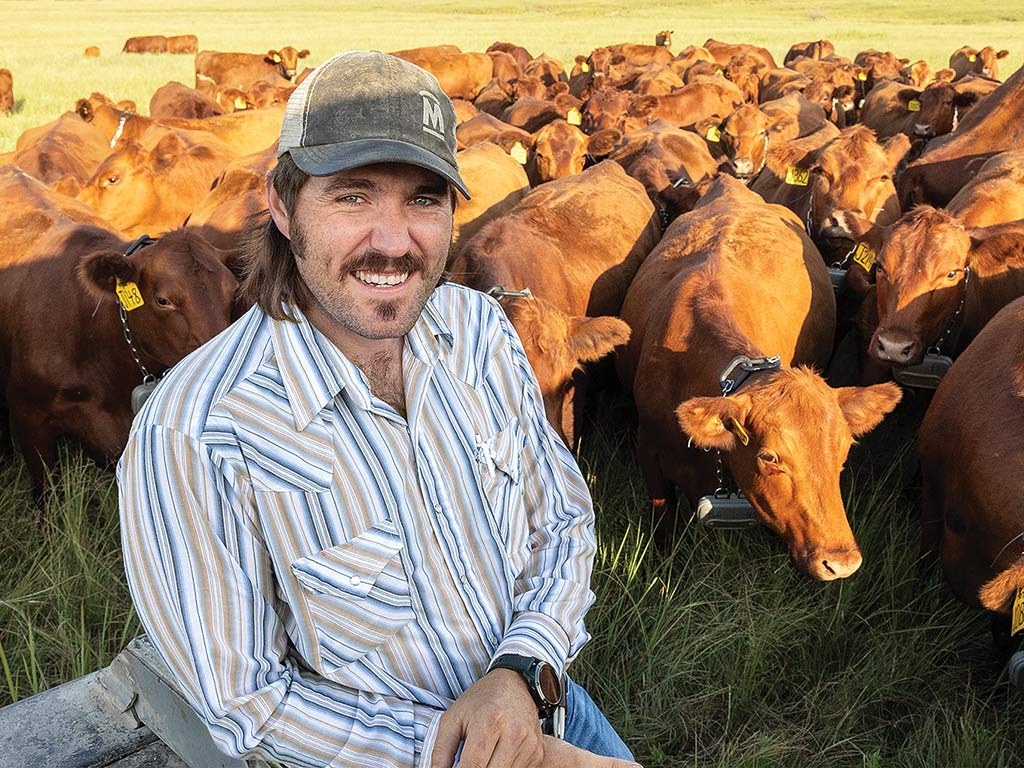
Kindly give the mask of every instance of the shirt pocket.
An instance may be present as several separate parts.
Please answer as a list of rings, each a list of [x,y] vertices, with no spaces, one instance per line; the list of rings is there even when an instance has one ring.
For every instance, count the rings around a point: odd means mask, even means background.
[[[291,572],[300,585],[304,602],[317,637],[323,671],[329,673],[347,666],[388,641],[405,625],[414,618],[409,582],[401,562],[402,540],[390,521],[382,521],[347,542],[296,560],[291,565]]]
[[[476,463],[482,494],[496,525],[508,558],[512,578],[519,575],[529,555],[528,537],[529,531],[525,506],[522,458],[526,437],[517,419],[513,418],[503,429],[487,437],[477,436]]]

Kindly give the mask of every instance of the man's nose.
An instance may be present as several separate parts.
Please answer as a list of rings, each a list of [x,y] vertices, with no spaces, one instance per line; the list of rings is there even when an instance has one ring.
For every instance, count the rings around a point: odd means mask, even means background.
[[[380,208],[371,226],[370,245],[373,249],[388,256],[399,257],[410,251],[412,240],[409,229],[408,211],[403,204],[388,204]]]

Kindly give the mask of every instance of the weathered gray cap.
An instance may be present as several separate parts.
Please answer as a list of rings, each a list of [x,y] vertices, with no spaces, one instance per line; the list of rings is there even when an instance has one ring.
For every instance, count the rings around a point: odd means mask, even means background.
[[[456,186],[467,200],[470,195],[459,173],[455,155],[457,147],[455,135],[456,118],[453,105],[433,75],[412,63],[378,51],[353,51],[336,55],[318,66],[293,92],[287,104],[279,141],[278,158],[288,151],[298,168],[310,175],[325,176],[339,171],[382,162],[408,163],[433,171]]]

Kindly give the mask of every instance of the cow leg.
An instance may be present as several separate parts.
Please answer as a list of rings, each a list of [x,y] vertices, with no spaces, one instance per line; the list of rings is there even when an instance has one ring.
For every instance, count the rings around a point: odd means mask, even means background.
[[[659,455],[642,423],[638,428],[638,458],[650,501],[650,508],[655,525],[655,541],[659,546],[666,547],[671,546],[675,533],[677,500],[675,486],[667,478],[662,469]]]
[[[936,480],[922,465],[922,490],[920,524],[920,551],[923,559],[932,563],[938,556],[941,549],[943,529],[943,507],[941,487],[941,480]]]
[[[58,447],[57,434],[45,424],[45,415],[12,407],[12,432],[24,458],[31,483],[33,495],[37,504],[37,525],[42,523],[41,514],[57,473]]]

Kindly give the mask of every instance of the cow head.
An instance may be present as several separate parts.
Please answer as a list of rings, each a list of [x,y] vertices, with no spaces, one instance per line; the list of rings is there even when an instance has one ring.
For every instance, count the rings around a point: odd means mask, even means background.
[[[656,46],[671,47],[673,30],[662,30],[656,34],[655,41]]]
[[[838,479],[853,439],[873,429],[900,400],[901,390],[891,382],[867,387],[830,388],[821,377],[808,369],[795,368],[760,375],[731,397],[697,397],[683,402],[675,411],[680,424],[695,446],[723,451],[734,478],[764,524],[785,539],[792,561],[799,570],[814,579],[829,580],[850,576],[861,564],[861,553],[848,523]]]
[[[900,213],[893,180],[897,166],[910,149],[910,141],[901,133],[882,145],[877,143],[872,129],[859,125],[845,130],[819,153],[816,163],[811,167],[812,183],[810,232],[826,258],[844,255],[850,248],[853,237],[846,227],[845,216],[849,215],[885,224],[895,221]]]
[[[981,252],[991,247],[982,234],[985,230],[974,230],[974,236],[946,211],[928,206],[919,206],[891,226],[883,227],[851,219],[847,224],[857,239],[868,243],[876,252],[876,288],[878,324],[869,346],[869,354],[881,364],[905,366],[919,363],[927,349],[938,341],[951,325],[967,289],[968,271]]]
[[[745,104],[732,112],[725,120],[720,122],[714,117],[698,122],[696,126],[697,131],[709,141],[709,147],[714,148],[717,144],[718,149],[727,160],[735,176],[747,183],[759,174],[766,162],[769,143],[769,117],[753,104]]]
[[[277,65],[280,73],[282,77],[288,80],[293,80],[296,76],[299,59],[303,59],[308,57],[310,52],[307,48],[300,51],[291,46],[286,46],[278,50],[269,50],[264,59],[269,63]]]
[[[592,134],[605,129],[614,129],[622,131],[625,123],[625,116],[630,107],[630,103],[633,98],[632,94],[607,86],[594,88],[582,108],[582,121],[581,128],[585,133]]]
[[[573,317],[566,314],[549,302],[538,298],[512,298],[501,301],[505,310],[521,339],[529,361],[538,380],[543,396],[547,418],[568,446],[572,446],[575,438],[575,396],[577,373],[584,364],[595,362],[611,353],[615,347],[627,343],[630,335],[630,328],[624,321],[613,317]]]
[[[740,90],[746,102],[757,105],[758,101],[760,83],[758,72],[762,68],[759,61],[743,54],[737,54],[732,57],[724,69],[724,76],[733,82]]]
[[[526,170],[532,186],[583,172],[587,159],[604,157],[614,150],[623,135],[618,130],[604,130],[588,136],[567,121],[559,119],[549,123],[533,134],[533,144]]]
[[[908,110],[912,102],[916,102],[917,109],[911,114],[903,131],[906,135],[927,141],[938,136],[948,134],[956,128],[961,111],[966,110],[978,100],[978,94],[973,92],[960,92],[955,85],[947,82],[936,82],[921,90],[909,88],[902,89],[895,95]]]
[[[84,289],[100,300],[115,301],[117,283],[135,283],[144,303],[126,314],[134,343],[147,360],[167,368],[227,327],[237,282],[224,263],[226,254],[216,249],[195,231],[183,229],[168,233],[155,243],[125,258],[122,249],[110,250],[108,238],[102,238],[103,245],[85,252],[78,263],[77,276]]]
[[[1005,49],[996,51],[991,45],[979,50],[969,46],[964,46],[956,51],[950,59],[950,65],[956,68],[961,77],[966,74],[973,72],[992,79],[998,79],[998,60],[1008,56],[1009,52]]]

